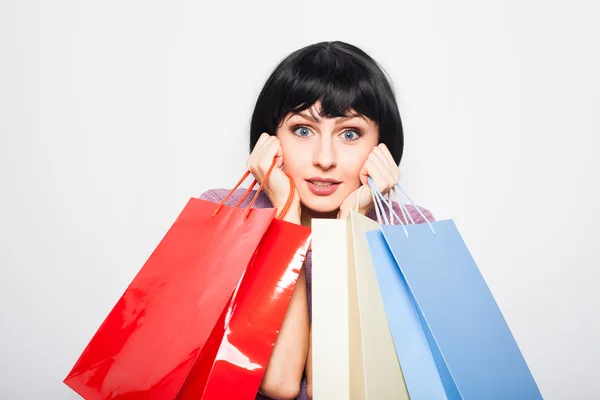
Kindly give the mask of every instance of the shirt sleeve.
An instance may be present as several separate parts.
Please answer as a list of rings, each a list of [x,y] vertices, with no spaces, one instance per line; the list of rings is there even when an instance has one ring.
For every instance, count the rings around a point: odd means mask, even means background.
[[[214,203],[218,203],[223,199],[219,195],[215,189],[211,189],[204,192],[198,197],[200,200],[204,200],[209,201]]]
[[[403,204],[406,209],[405,212],[396,201],[391,204],[394,210],[394,211],[401,221],[398,220],[394,214],[390,221],[393,225],[400,225],[401,222],[403,225],[412,224],[406,213],[407,210],[409,215],[416,224],[424,224],[428,222],[435,222],[433,215],[429,210],[423,207],[419,206],[415,207],[411,204]],[[386,208],[386,215],[389,220],[390,216],[389,208]],[[372,215],[375,220],[375,212],[371,212]],[[419,207],[418,211],[417,207]]]
[[[411,204],[405,204],[405,207],[410,215],[415,224],[420,224],[430,222],[435,222],[435,219],[432,214],[429,210],[420,206],[416,206],[416,207]],[[396,202],[393,202],[392,206],[395,212],[402,220],[403,224],[411,223],[409,218],[405,218],[406,212],[403,211],[401,206]],[[393,220],[394,220],[393,224],[398,225],[401,223],[394,216]]]

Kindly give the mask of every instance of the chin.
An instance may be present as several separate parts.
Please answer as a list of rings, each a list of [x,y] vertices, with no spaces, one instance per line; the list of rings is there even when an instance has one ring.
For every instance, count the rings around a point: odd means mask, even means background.
[[[342,199],[335,195],[329,196],[317,196],[311,193],[305,196],[301,196],[301,201],[303,206],[307,208],[316,213],[328,213],[337,212],[342,203]]]

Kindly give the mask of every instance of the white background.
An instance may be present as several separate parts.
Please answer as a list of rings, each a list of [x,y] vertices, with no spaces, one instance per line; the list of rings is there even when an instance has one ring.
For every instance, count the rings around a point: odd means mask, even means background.
[[[231,187],[244,172],[250,115],[262,85],[278,61],[297,48],[323,40],[344,40],[362,48],[382,64],[395,82],[406,133],[405,157],[401,165],[403,185],[419,204],[431,210],[438,219],[453,217],[487,280],[546,399],[600,399],[598,384],[600,352],[599,226],[600,147],[598,113],[600,107],[599,8],[596,2],[524,0],[497,1],[457,0],[338,2],[253,2],[221,3],[157,1],[59,1],[1,0],[0,15],[0,399],[74,399],[78,397],[62,382],[83,348],[190,197],[214,187]]]

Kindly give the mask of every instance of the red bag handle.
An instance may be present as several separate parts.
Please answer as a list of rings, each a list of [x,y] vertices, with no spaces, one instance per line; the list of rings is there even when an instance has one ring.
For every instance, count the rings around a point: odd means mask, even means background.
[[[271,165],[251,202],[246,210],[244,214],[244,220],[247,219],[251,209],[257,199],[259,194],[276,164],[276,159],[274,159]],[[280,213],[277,217],[277,219],[283,219],[287,213],[291,205],[295,191],[295,185],[290,175],[286,173],[290,182],[290,193],[286,202]],[[226,201],[251,173],[249,170],[244,175],[220,202],[213,212],[212,216],[216,216]],[[243,201],[247,198],[258,181],[255,179],[242,198],[237,203],[234,207],[239,207]]]

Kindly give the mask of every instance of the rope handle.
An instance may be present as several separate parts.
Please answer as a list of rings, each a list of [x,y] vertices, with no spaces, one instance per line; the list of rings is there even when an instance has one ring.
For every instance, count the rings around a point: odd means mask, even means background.
[[[264,185],[269,178],[276,164],[276,159],[274,158],[272,163],[252,200],[248,206],[244,214],[244,220],[246,220]],[[280,213],[277,217],[277,219],[283,219],[287,213],[292,203],[295,192],[295,186],[293,180],[290,175],[286,173],[290,182],[290,193],[286,202]],[[238,182],[219,203],[213,212],[212,217],[216,216],[225,203],[238,187],[244,182],[251,172],[248,170]],[[255,186],[259,182],[255,179],[240,200],[236,204],[234,207],[239,207],[247,198]]]
[[[369,177],[368,180],[369,185],[376,196],[375,196],[382,211],[384,210],[382,204],[382,202],[391,210],[393,214],[400,222],[404,230],[406,236],[408,239],[408,233],[405,225],[400,218],[393,209],[391,202],[386,201],[385,197],[379,192],[374,183],[371,177]],[[431,223],[424,215],[417,205],[410,199],[402,189],[398,183],[395,187],[404,195],[427,223],[434,236],[437,236],[436,232]],[[405,207],[402,201],[398,201],[403,210],[403,213],[406,213],[413,224],[415,223],[412,217],[408,211]],[[384,220],[386,220],[386,217],[384,213]],[[398,195],[396,199],[400,200]],[[387,220],[385,224],[388,224]]]
[[[288,177],[290,184],[290,192],[288,196],[287,200],[282,210],[277,218],[277,219],[282,220],[286,215],[290,208],[291,204],[292,204],[296,189],[295,183],[290,175],[286,173]]]

